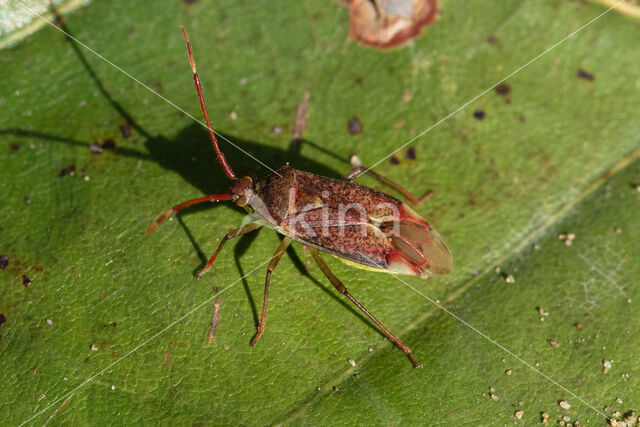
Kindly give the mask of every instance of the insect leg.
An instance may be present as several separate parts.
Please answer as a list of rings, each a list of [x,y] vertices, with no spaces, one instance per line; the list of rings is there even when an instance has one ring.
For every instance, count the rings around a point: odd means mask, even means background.
[[[415,368],[419,367],[419,364],[412,354],[411,350],[391,332],[375,317],[350,294],[345,286],[331,271],[328,266],[323,260],[315,248],[310,248],[311,254],[323,273],[337,290],[340,293],[344,295],[352,302],[368,317],[399,347],[404,351],[411,361]]]
[[[252,342],[251,346],[254,348],[263,331],[266,317],[267,306],[269,285],[270,285],[270,278],[272,273],[278,264],[282,256],[291,242],[291,238],[285,237],[282,241],[271,260],[268,266],[266,275],[263,305],[260,321],[256,335]]]
[[[146,234],[150,234],[162,221],[172,214],[192,205],[208,201],[222,201],[231,200],[231,194],[225,194],[215,194],[200,198],[190,200],[174,206],[165,212],[146,230]]]
[[[213,255],[209,260],[206,266],[202,270],[197,273],[196,278],[200,279],[199,278],[212,267],[216,259],[223,247],[225,243],[229,240],[257,229],[262,225],[262,223],[256,222],[252,222],[243,226],[239,229],[232,229],[228,231],[219,244],[218,247]]]
[[[419,205],[431,197],[434,193],[432,190],[428,191],[425,195],[420,198],[419,199],[407,190],[398,184],[379,174],[373,171],[366,167],[361,166],[353,169],[342,178],[349,180],[354,180],[358,177],[364,173],[368,174],[377,179],[383,183],[393,188],[402,194],[415,204]]]

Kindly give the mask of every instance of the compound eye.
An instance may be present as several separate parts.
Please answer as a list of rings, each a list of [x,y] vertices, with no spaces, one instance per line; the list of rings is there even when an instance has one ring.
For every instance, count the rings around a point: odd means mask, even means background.
[[[247,205],[248,203],[248,197],[243,195],[239,197],[238,198],[235,202],[238,206],[242,207]]]

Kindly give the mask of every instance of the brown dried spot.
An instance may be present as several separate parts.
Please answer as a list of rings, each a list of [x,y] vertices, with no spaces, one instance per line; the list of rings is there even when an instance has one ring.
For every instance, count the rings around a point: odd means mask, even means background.
[[[0,255],[0,269],[5,269],[9,264],[9,259],[8,255],[4,254]]]
[[[476,109],[473,114],[474,118],[475,118],[478,120],[482,120],[485,118],[486,114],[484,110],[480,109]]]
[[[354,79],[354,84],[358,85],[362,85],[363,81],[363,78],[361,77],[357,77],[359,78]]]
[[[406,150],[405,155],[405,157],[408,159],[415,160],[416,158],[416,148],[414,147],[410,147]]]
[[[56,12],[55,17],[53,23],[56,27],[61,28],[65,22],[65,18],[63,16],[59,15]]]
[[[217,330],[219,325],[220,317],[221,299],[219,296],[214,304],[214,309],[210,326],[210,330],[208,342],[211,343],[216,338]],[[218,292],[217,288],[214,292]]]
[[[423,27],[434,22],[437,14],[437,0],[350,0],[349,4],[350,14],[349,30],[350,36],[360,43],[380,49],[385,49],[400,46],[419,35]]]
[[[76,167],[75,164],[74,164],[62,169],[59,173],[59,177],[63,177],[67,175],[74,176],[75,174]]]
[[[357,117],[353,117],[349,119],[348,124],[348,130],[351,135],[360,134],[363,130],[363,126],[359,118]]]
[[[197,0],[183,0],[184,4],[188,5],[192,5],[192,4],[196,3]]]
[[[11,144],[10,146],[10,150],[14,152],[19,151],[20,147],[20,145],[18,144]]]
[[[498,40],[495,36],[491,35],[493,36],[489,36],[486,40],[488,44],[492,44],[493,45],[497,44]]]
[[[295,143],[302,141],[303,136],[305,129],[306,131],[308,113],[310,96],[308,92],[305,92],[303,99],[299,104],[297,109],[292,138],[292,142]]]
[[[505,83],[501,83],[496,86],[495,87],[494,89],[498,95],[502,96],[506,96],[510,93],[511,89],[509,85]]]
[[[105,149],[112,149],[116,147],[116,145],[115,141],[111,138],[106,138],[102,144],[102,148]]]
[[[0,314],[0,326],[6,322],[6,318],[4,314]]]
[[[24,274],[22,276],[22,283],[24,287],[29,287],[32,282],[32,280]]]
[[[595,80],[595,76],[592,74],[588,72],[583,69],[578,69],[577,73],[577,77],[580,79],[583,79],[589,81],[593,81]]]
[[[126,124],[120,125],[119,128],[122,135],[125,139],[129,138],[130,137],[132,133],[132,129],[130,125],[127,122]]]
[[[393,156],[389,159],[389,163],[393,165],[399,165],[400,163],[399,159],[395,156]]]

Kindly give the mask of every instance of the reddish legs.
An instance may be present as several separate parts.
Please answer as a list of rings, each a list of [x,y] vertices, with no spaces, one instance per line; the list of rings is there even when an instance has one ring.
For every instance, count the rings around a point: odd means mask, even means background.
[[[251,346],[254,347],[263,332],[265,323],[268,298],[268,293],[270,282],[270,278],[272,273],[275,269],[284,253],[291,242],[291,238],[285,237],[277,249],[268,266],[266,275],[263,305],[260,321],[256,335],[252,342]]]
[[[190,63],[193,73],[193,77],[200,103],[212,142],[217,155],[218,160],[226,175],[233,181],[238,180],[220,149],[208,115],[207,109],[205,103],[200,80],[196,70],[195,60],[193,54],[191,45],[188,37],[183,27],[181,26],[182,32],[186,40]]]
[[[393,188],[402,194],[406,197],[416,205],[419,205],[425,201],[433,195],[433,191],[428,191],[425,195],[418,199],[414,195],[404,188],[398,184],[381,175],[380,175],[366,167],[356,167],[344,176],[344,179],[350,180],[354,180],[358,177],[364,173],[368,174],[377,179],[383,183]]]
[[[243,226],[239,229],[232,229],[228,231],[219,244],[218,247],[213,255],[209,260],[206,266],[202,270],[197,273],[196,277],[198,279],[212,267],[216,259],[223,247],[225,243],[229,240],[239,236],[255,230],[259,228],[262,224],[258,222],[253,222]]]
[[[217,201],[224,201],[231,200],[232,196],[233,195],[225,193],[223,194],[215,194],[187,201],[180,204],[174,206],[165,212],[147,229],[146,234],[150,234],[162,221],[172,214],[192,205],[208,201],[216,202]]]
[[[419,367],[419,364],[412,354],[411,350],[391,332],[375,317],[350,294],[344,285],[331,271],[327,265],[320,256],[318,252],[315,248],[310,248],[311,254],[323,273],[337,290],[340,293],[344,295],[352,302],[368,317],[399,347],[404,351],[411,361],[415,368]]]

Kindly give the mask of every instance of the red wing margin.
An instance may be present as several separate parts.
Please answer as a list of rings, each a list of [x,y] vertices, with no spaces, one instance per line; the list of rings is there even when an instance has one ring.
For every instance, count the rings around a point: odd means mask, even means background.
[[[415,275],[425,278],[431,275],[443,275],[452,271],[452,258],[440,235],[407,206],[401,206],[400,219],[379,224],[369,219],[364,213],[354,209],[344,212],[323,206],[286,216],[278,228],[283,234],[321,250],[356,263],[397,274]]]

